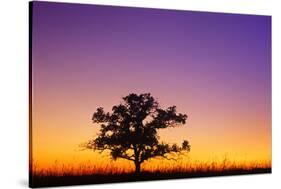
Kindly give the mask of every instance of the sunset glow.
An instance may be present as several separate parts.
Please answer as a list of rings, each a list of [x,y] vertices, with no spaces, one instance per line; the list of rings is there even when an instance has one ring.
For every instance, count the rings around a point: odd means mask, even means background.
[[[37,169],[32,170],[52,170],[59,174],[58,169],[65,171],[80,172],[108,170],[131,171],[133,164],[125,160],[111,161],[108,155],[81,149],[81,144],[96,136],[100,126],[91,122],[92,115],[99,106],[110,112],[113,106],[120,103],[123,97],[131,93],[151,93],[164,109],[174,104],[178,111],[188,115],[187,122],[183,127],[171,128],[160,131],[160,139],[169,143],[179,143],[187,138],[192,148],[189,153],[178,161],[150,160],[142,165],[145,170],[167,169],[175,167],[183,167],[190,170],[201,162],[211,166],[212,162],[218,162],[217,168],[221,167],[225,158],[229,161],[228,166],[235,165],[245,167],[258,166],[271,168],[271,18],[266,16],[258,16],[180,11],[103,6],[93,6],[37,2],[33,4],[32,47],[32,163]]]

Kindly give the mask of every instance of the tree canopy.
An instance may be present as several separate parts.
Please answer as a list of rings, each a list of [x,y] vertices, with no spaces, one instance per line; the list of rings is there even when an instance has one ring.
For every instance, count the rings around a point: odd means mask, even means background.
[[[186,124],[187,114],[177,113],[176,106],[172,106],[165,109],[160,108],[159,104],[149,93],[141,94],[136,94],[132,93],[127,96],[123,97],[123,102],[112,107],[112,112],[105,112],[102,107],[98,108],[97,109],[92,118],[93,122],[100,125],[100,130],[97,137],[89,141],[85,146],[88,149],[97,150],[102,152],[108,150],[113,160],[117,160],[119,157],[134,162],[135,166],[135,172],[140,174],[141,168],[141,163],[151,158],[161,157],[164,158],[169,159],[169,154],[178,154],[182,152],[190,152],[190,146],[187,140],[183,141],[181,146],[175,144],[171,144],[160,142],[160,138],[157,133],[159,129],[164,129],[170,127],[174,127]]]

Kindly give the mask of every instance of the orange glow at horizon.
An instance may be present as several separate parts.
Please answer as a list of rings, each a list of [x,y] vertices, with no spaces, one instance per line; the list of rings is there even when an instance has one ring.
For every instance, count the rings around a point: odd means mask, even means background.
[[[203,117],[204,111],[193,112],[189,109],[185,109],[179,101],[172,103],[178,106],[178,112],[187,113],[189,117],[185,125],[175,128],[170,128],[159,131],[160,139],[166,142],[173,143],[179,143],[185,139],[189,140],[191,147],[190,153],[186,157],[182,157],[184,162],[188,160],[206,162],[221,160],[225,156],[235,162],[251,162],[260,161],[271,162],[271,131],[268,127],[270,124],[270,118],[264,116],[259,119],[254,115],[249,114],[245,115],[238,110],[231,109],[231,112],[211,112],[204,110],[209,113]],[[98,106],[90,104],[87,106],[79,101],[75,102],[65,102],[57,100],[49,100],[42,104],[42,101],[38,104],[35,98],[34,104],[33,121],[33,148],[33,162],[38,167],[44,168],[53,167],[57,162],[60,164],[72,164],[74,167],[86,162],[91,162],[91,165],[100,165],[113,164],[108,156],[87,150],[80,150],[79,145],[96,136],[100,126],[92,124],[91,119],[91,115]],[[108,102],[105,110],[110,110],[110,107],[120,102],[117,98],[112,100],[104,99],[103,102]],[[117,161],[115,165],[126,167],[130,166],[130,162],[126,161]],[[156,160],[151,163],[145,163],[151,166],[159,165]],[[195,103],[189,102],[190,106],[196,107]],[[100,103],[101,107],[105,103]],[[159,97],[160,104],[162,102]]]

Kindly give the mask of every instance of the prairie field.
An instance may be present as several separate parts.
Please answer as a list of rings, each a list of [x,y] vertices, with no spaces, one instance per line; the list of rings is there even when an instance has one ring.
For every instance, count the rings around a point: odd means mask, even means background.
[[[142,172],[138,175],[135,175],[134,170],[134,165],[127,162],[109,162],[106,164],[96,164],[93,162],[88,162],[80,163],[76,165],[72,164],[65,164],[57,161],[51,166],[47,168],[39,167],[35,162],[32,166],[32,172],[30,172],[32,187],[54,186],[59,185],[72,185],[81,184],[104,183],[136,181],[156,180],[167,179],[186,178],[199,177],[218,176],[265,173],[271,173],[271,161],[241,161],[239,162],[225,158],[220,160],[206,161],[198,161],[194,160],[186,161],[177,161],[157,160],[144,163],[141,168]]]

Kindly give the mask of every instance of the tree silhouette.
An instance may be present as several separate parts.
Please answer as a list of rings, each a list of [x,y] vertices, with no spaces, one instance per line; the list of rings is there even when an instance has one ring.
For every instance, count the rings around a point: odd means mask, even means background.
[[[183,152],[189,152],[190,146],[188,141],[184,140],[181,146],[174,144],[171,145],[163,142],[160,142],[157,133],[159,129],[164,129],[169,127],[173,127],[185,124],[187,117],[187,115],[176,112],[176,106],[172,106],[166,109],[161,109],[157,101],[148,93],[138,95],[133,93],[123,98],[124,103],[112,107],[112,113],[106,112],[101,107],[97,109],[92,118],[94,124],[95,123],[100,124],[101,128],[97,138],[91,140],[84,145],[87,149],[97,150],[101,152],[108,149],[113,160],[120,158],[135,162],[135,173],[139,174],[141,170],[141,164],[145,161],[151,158],[162,157],[162,158],[171,159],[171,155],[179,154]]]

